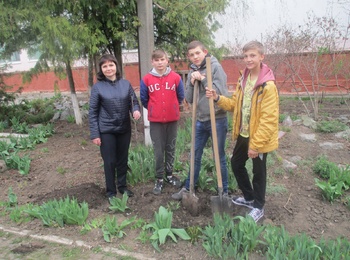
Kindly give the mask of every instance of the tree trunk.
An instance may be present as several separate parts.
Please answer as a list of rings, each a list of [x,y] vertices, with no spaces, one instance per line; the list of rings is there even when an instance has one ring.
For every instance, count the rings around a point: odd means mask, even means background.
[[[82,125],[83,123],[81,114],[78,101],[76,93],[71,93],[71,96],[73,108],[76,121],[77,126],[78,125]]]
[[[70,63],[71,62],[66,62],[66,70],[68,78],[70,88],[71,92],[71,96],[74,114],[77,126],[78,125],[82,125],[83,123],[81,114],[80,110],[76,93],[75,88],[73,77],[72,69]]]
[[[119,64],[121,74],[123,78],[125,78],[123,66],[122,53],[122,42],[118,41],[113,41],[113,48],[114,54]]]
[[[93,85],[94,66],[93,56],[89,54],[88,59],[88,95],[90,98],[91,90],[91,89]]]

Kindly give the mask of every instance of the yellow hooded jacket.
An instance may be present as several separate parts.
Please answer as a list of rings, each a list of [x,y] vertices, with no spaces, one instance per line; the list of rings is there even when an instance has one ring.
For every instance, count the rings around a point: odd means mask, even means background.
[[[274,82],[275,78],[271,69],[265,64],[261,64],[261,70],[257,79],[252,96],[251,112],[249,124],[249,148],[260,153],[266,153],[274,150],[278,148],[278,136],[279,114],[279,98],[277,89]],[[217,105],[227,111],[233,112],[233,126],[232,137],[235,141],[240,133],[242,114],[241,110],[242,108],[244,89],[249,72],[246,68],[237,86],[236,90],[231,98],[220,96]]]

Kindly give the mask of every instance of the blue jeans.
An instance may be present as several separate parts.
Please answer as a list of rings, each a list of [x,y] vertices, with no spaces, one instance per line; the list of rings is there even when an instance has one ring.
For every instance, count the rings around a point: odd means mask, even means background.
[[[210,120],[203,122],[197,121],[196,124],[195,149],[194,175],[194,184],[196,184],[198,180],[201,167],[201,162],[204,149],[208,140],[211,135],[211,124]],[[226,193],[228,192],[228,175],[226,159],[225,148],[226,137],[228,129],[227,117],[223,118],[216,119],[216,126],[217,134],[221,173],[223,185],[223,192]],[[188,176],[185,183],[185,188],[189,190],[190,182],[190,176]]]

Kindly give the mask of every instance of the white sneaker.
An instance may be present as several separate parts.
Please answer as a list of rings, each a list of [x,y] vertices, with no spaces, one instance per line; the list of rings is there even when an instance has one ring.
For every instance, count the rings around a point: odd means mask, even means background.
[[[264,216],[264,209],[253,208],[248,215],[252,217],[256,223],[257,222]]]
[[[246,201],[244,197],[236,197],[238,198],[233,198],[232,201],[234,204],[247,207],[251,209],[255,208],[253,206],[254,200],[250,201]]]

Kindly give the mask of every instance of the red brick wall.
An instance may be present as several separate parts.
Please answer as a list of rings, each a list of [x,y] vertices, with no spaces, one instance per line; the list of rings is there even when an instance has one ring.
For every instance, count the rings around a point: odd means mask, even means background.
[[[56,90],[62,92],[69,92],[70,90],[69,84],[67,78],[63,79],[59,79],[54,72],[46,72],[33,77],[30,83],[23,83],[22,73],[17,73],[5,75],[4,79],[4,83],[9,86],[13,86],[10,91],[15,91],[22,87],[22,92],[53,92]],[[73,70],[73,76],[74,80],[75,88],[77,92],[83,92],[87,91],[88,81],[88,72],[86,68],[77,68]]]
[[[294,75],[298,74],[300,79],[296,76],[292,77],[293,75],[290,68],[287,64],[287,60],[283,61],[282,62],[280,56],[267,56],[264,62],[273,70],[276,78],[276,84],[281,94],[295,94],[296,91],[304,93],[307,91],[313,92],[314,89],[320,92],[350,94],[350,51],[349,53],[336,55],[337,64],[334,69],[331,65],[332,63],[332,55],[322,55],[319,59],[319,64],[316,70],[318,72],[316,76],[312,66],[314,60],[314,56],[311,57],[306,54],[301,56],[292,56],[288,57],[288,64],[293,64],[293,68],[298,70]],[[244,69],[244,64],[242,59],[231,57],[229,57],[221,61],[221,63],[228,77],[227,82],[229,90],[233,90],[236,86],[239,76],[239,71]],[[337,69],[337,77],[334,76],[334,70]]]
[[[274,71],[276,78],[276,84],[279,89],[280,93],[289,94],[295,93],[296,89],[301,92],[312,91],[313,88],[318,87],[320,91],[329,92],[339,92],[339,85],[343,94],[350,92],[350,86],[349,82],[350,72],[350,53],[338,55],[337,58],[342,65],[336,79],[332,74],[331,70],[327,64],[330,64],[331,55],[324,55],[322,59],[325,65],[318,75],[318,79],[312,79],[308,71],[311,65],[307,60],[307,54],[303,59],[304,62],[300,62],[300,56],[290,58],[289,62],[293,63],[300,69],[298,74],[302,76],[302,81],[295,77],[294,81],[292,80],[290,70],[286,64],[280,61],[278,56],[270,56],[266,58],[266,62]],[[5,75],[4,80],[5,84],[13,87],[11,91],[16,91],[21,85],[23,88],[22,92],[52,92],[59,89],[62,92],[69,92],[68,79],[60,79],[52,72],[47,72],[34,77],[30,83],[22,84],[22,74],[20,73]],[[227,75],[227,86],[230,91],[234,90],[239,76],[239,71],[244,69],[244,65],[243,60],[236,57],[228,57],[220,61]],[[76,68],[73,72],[75,87],[77,92],[85,92],[88,88],[88,79],[87,68]],[[137,63],[124,65],[125,78],[130,81],[137,91],[140,84],[139,68]],[[188,62],[177,62],[171,64],[172,69],[182,75],[185,82],[188,68]],[[315,82],[320,82],[316,86]]]

